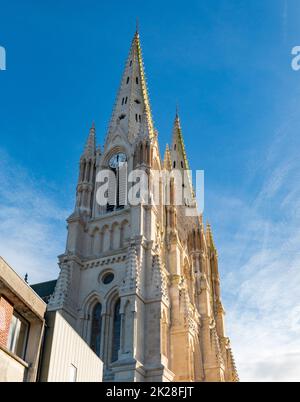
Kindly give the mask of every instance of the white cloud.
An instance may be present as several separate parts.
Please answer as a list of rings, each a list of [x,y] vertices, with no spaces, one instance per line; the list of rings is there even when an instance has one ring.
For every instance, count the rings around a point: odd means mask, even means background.
[[[30,284],[55,278],[58,276],[57,255],[63,253],[66,235],[65,226],[65,220],[68,215],[68,211],[59,206],[55,200],[55,196],[43,182],[30,176],[28,172],[11,159],[4,151],[0,149],[0,254],[22,277],[28,272]]]
[[[235,272],[235,280],[226,281],[226,274],[223,286],[228,302],[228,310],[227,323],[234,347],[234,351],[242,380],[262,381],[271,380],[300,380],[300,301],[299,297],[300,281],[300,255],[285,253],[285,244],[283,240],[282,247],[271,249],[263,250],[251,256],[248,261]],[[288,360],[288,356],[295,356],[290,361],[289,370],[282,370],[280,374],[280,368],[285,366]],[[298,233],[298,241],[300,237]]]
[[[231,339],[239,373],[242,381],[300,381],[300,375],[300,213],[300,162],[297,153],[300,145],[294,122],[277,134],[272,145],[267,149],[264,163],[258,163],[259,168],[249,182],[252,186],[256,177],[263,178],[261,186],[253,200],[225,196],[221,196],[219,191],[211,195],[212,209],[217,214],[211,218],[216,220],[216,237],[218,238],[224,303],[227,310],[226,325]],[[251,187],[246,193],[253,194]]]

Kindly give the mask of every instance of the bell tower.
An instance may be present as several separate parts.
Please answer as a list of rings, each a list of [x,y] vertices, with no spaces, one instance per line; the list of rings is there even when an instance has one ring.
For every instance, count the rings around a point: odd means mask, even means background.
[[[96,127],[92,125],[80,160],[74,212],[68,219],[68,236],[65,252],[59,258],[60,273],[48,310],[59,310],[104,362],[104,381],[234,381],[238,379],[228,339],[225,335],[224,324],[224,312],[221,301],[217,254],[213,241],[211,228],[204,229],[201,216],[186,217],[184,212],[189,205],[177,206],[175,201],[176,183],[172,178],[166,182],[160,178],[163,171],[171,174],[178,168],[180,172],[189,170],[178,113],[175,119],[171,148],[167,147],[163,161],[160,156],[157,132],[154,127],[144,69],[139,33],[135,31],[103,148],[96,146]],[[130,174],[137,171],[147,177],[147,197],[138,203],[130,203],[127,196],[133,186],[127,179]],[[152,186],[159,176],[159,202],[152,202],[153,197]],[[188,188],[189,197],[195,205],[192,184],[188,177],[181,185]],[[106,195],[106,202],[99,202],[99,195],[104,187],[102,195]],[[171,195],[166,203],[166,194]]]

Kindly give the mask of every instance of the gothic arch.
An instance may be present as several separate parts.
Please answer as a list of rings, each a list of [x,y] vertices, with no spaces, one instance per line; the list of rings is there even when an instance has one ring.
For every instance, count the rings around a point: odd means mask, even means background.
[[[118,300],[119,296],[119,292],[118,289],[119,289],[118,285],[116,285],[110,289],[105,296],[105,305],[107,313],[110,314],[112,310],[114,304],[117,298]]]
[[[91,321],[90,348],[100,357],[102,353],[101,354],[102,338],[102,328],[103,324],[102,313],[103,308],[102,304],[99,302],[94,305],[92,312]]]
[[[121,335],[120,333],[118,340],[116,337],[118,332],[120,332],[121,320],[121,316],[117,317],[119,318],[118,324],[120,326],[116,328],[115,312],[115,308],[118,307],[118,303],[120,303],[120,298],[117,285],[108,292],[105,298],[106,302],[105,310],[106,310],[105,336],[104,343],[105,341],[104,348],[104,353],[103,358],[105,363],[108,364],[112,362],[112,359],[116,357],[116,348],[120,349]]]
[[[111,244],[110,233],[110,229],[108,225],[104,225],[101,230],[101,236],[102,240],[101,242],[101,246],[100,248],[102,252],[106,252],[110,250]]]
[[[100,231],[100,228],[97,226],[93,226],[95,227],[91,227],[89,231],[89,235],[92,236],[98,231]]]
[[[119,249],[120,248],[121,238],[121,231],[119,222],[114,222],[111,227],[111,241],[112,249],[115,250]]]
[[[88,316],[96,303],[99,302],[103,305],[104,305],[104,300],[100,293],[99,293],[96,291],[92,291],[84,300],[82,304],[82,310],[86,318]]]
[[[93,255],[98,255],[101,250],[100,251],[101,241],[101,235],[100,231],[98,227],[94,227],[90,234],[90,254]]]
[[[128,156],[130,153],[126,146],[118,145],[113,147],[105,154],[105,155],[103,159],[102,166],[102,168],[107,168],[109,160],[115,153],[125,153],[128,161]]]
[[[102,305],[102,314],[105,307],[103,299],[100,294],[96,291],[92,291],[85,299],[82,304],[83,319],[82,334],[83,337],[89,345],[90,341],[91,333],[91,323],[92,313],[95,306],[99,303]]]
[[[121,227],[120,238],[120,243],[121,247],[123,247],[125,246],[127,241],[129,240],[130,236],[130,225],[128,220],[126,219],[122,221],[121,224],[120,229]]]

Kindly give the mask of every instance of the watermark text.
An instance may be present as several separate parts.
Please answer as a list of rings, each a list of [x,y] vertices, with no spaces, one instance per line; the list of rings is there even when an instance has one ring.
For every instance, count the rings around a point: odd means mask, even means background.
[[[0,46],[0,71],[5,71],[6,69],[6,49],[4,47]]]
[[[196,171],[195,184],[195,188],[192,184],[193,180],[193,172],[189,170],[179,170],[173,169],[172,171],[164,170],[160,171],[151,169],[151,173],[138,169],[128,172],[127,163],[124,163],[115,171],[103,169],[97,175],[96,180],[97,184],[96,199],[98,206],[112,210],[129,205],[133,206],[142,205],[169,206],[182,206],[185,210],[185,216],[196,216],[204,211],[204,171]]]
[[[291,54],[296,57],[292,58],[291,66],[294,71],[299,71],[300,69],[300,46],[296,46],[292,48]]]

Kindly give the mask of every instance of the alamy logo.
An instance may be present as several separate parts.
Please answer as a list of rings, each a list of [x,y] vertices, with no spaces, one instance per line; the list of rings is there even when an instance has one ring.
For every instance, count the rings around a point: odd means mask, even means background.
[[[292,50],[292,55],[295,56],[292,60],[291,66],[294,71],[299,71],[300,69],[300,46],[295,46]]]
[[[104,207],[108,211],[113,211],[128,205],[134,206],[141,205],[168,206],[180,206],[184,207],[186,216],[198,216],[199,212],[202,214],[204,209],[204,171],[196,171],[195,190],[192,185],[192,171],[174,169],[170,172],[167,170],[160,171],[152,169],[150,174],[143,170],[136,169],[128,173],[128,168],[127,161],[118,165],[116,169],[110,170],[103,169],[96,176],[97,187],[96,194],[96,200],[99,207]]]
[[[5,71],[6,69],[6,51],[4,47],[0,46],[0,71]]]

